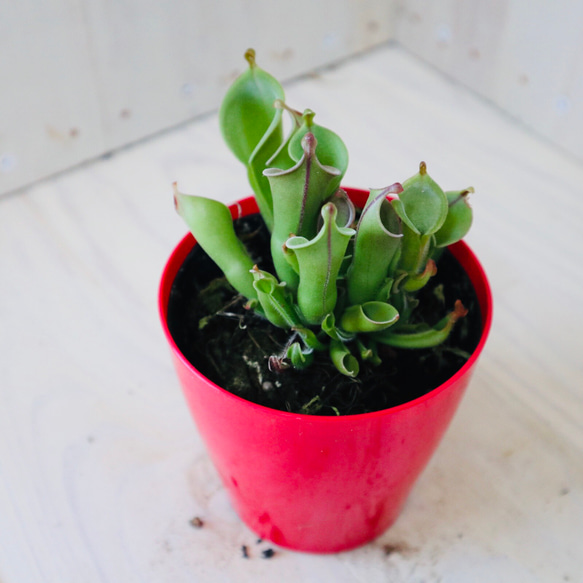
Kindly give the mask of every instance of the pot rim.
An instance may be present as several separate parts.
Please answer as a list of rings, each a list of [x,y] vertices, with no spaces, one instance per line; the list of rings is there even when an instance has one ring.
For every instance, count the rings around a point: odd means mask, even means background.
[[[478,295],[482,322],[482,330],[479,342],[466,363],[452,376],[446,381],[423,395],[400,405],[372,412],[337,416],[310,415],[279,410],[255,403],[231,393],[202,374],[183,354],[176,344],[168,327],[167,318],[167,306],[171,288],[177,273],[184,260],[196,243],[192,233],[187,233],[174,248],[164,267],[158,291],[158,309],[163,331],[172,351],[193,374],[205,382],[211,389],[219,391],[226,397],[239,402],[259,412],[268,413],[276,417],[303,419],[310,422],[329,423],[351,422],[355,419],[371,419],[375,417],[399,412],[406,409],[419,406],[446,390],[472,369],[479,357],[486,343],[491,328],[493,312],[493,304],[491,288],[483,267],[470,247],[462,240],[448,247],[458,261],[473,264],[473,275],[471,281]],[[254,197],[250,196],[236,202],[229,206],[234,219],[246,216],[256,205]],[[346,190],[355,193],[365,193],[364,189],[342,187]],[[469,271],[462,265],[467,273]]]

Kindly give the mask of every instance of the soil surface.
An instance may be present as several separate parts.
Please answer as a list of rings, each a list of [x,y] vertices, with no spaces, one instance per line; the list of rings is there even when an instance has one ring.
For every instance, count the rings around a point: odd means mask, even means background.
[[[433,325],[452,309],[456,299],[460,299],[469,312],[467,316],[458,322],[448,340],[436,349],[404,350],[382,346],[378,349],[384,363],[377,367],[362,362],[358,378],[352,379],[340,374],[330,362],[327,352],[317,353],[314,363],[303,371],[290,368],[277,372],[268,369],[269,356],[281,353],[289,338],[289,332],[274,326],[263,318],[245,309],[246,300],[236,293],[207,254],[197,245],[192,250],[175,278],[168,305],[168,324],[175,342],[187,359],[207,377],[227,390],[250,401],[276,409],[298,413],[322,415],[340,415],[364,413],[396,406],[421,396],[445,381],[461,367],[478,344],[481,330],[480,311],[475,293],[464,271],[449,252],[445,251],[438,262],[438,273],[418,295],[422,309],[416,309],[415,318]],[[237,232],[260,267],[273,272],[269,251],[269,236],[259,215],[250,215],[234,222]]]

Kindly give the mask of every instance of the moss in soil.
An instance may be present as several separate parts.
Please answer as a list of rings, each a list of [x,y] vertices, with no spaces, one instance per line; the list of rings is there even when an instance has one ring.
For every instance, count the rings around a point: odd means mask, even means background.
[[[288,368],[278,372],[269,369],[268,360],[271,355],[281,354],[289,339],[289,332],[271,325],[267,320],[245,309],[245,301],[224,279],[220,271],[198,244],[186,258],[174,281],[168,307],[168,324],[174,340],[186,358],[207,377],[230,392],[255,403],[276,409],[298,413],[324,415],[359,414],[393,407],[420,397],[445,381],[461,368],[478,344],[481,330],[481,317],[476,295],[466,274],[452,255],[447,250],[438,261],[438,273],[419,294],[421,309],[417,309],[415,316],[420,321],[435,323],[452,308],[456,299],[460,299],[469,312],[467,316],[458,322],[448,340],[438,348],[417,350],[402,350],[381,346],[382,365],[376,367],[362,362],[359,377],[352,379],[340,374],[330,362],[326,353],[318,353],[313,364],[304,371]],[[251,215],[235,221],[236,231],[260,268],[273,271],[269,254],[269,236],[259,215]]]

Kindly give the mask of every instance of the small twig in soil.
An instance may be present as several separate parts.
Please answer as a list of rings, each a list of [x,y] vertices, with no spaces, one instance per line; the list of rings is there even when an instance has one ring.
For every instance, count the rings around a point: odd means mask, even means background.
[[[273,337],[271,333],[270,334],[268,331],[267,336],[273,343],[275,345],[279,344],[278,340],[277,340]]]
[[[263,227],[259,226],[258,228],[253,231],[249,233],[243,233],[239,234],[239,237],[243,243],[253,239],[261,232]]]
[[[254,344],[258,350],[260,350],[262,349],[260,345],[256,340],[254,336],[252,335],[250,330],[248,330],[248,335],[251,340]]]
[[[212,356],[210,352],[208,352],[207,354],[206,352],[206,357],[209,361],[210,363],[219,374],[221,373],[221,370]]]
[[[221,311],[214,314],[217,316],[225,317],[235,319],[241,321],[245,318],[243,315],[238,314],[231,312]]]

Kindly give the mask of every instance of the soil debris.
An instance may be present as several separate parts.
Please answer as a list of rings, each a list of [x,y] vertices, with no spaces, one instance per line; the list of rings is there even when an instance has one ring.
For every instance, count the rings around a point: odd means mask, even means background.
[[[383,551],[386,556],[390,556],[394,554],[398,554],[402,555],[410,552],[414,550],[405,543],[389,543],[383,545],[382,548]]]

